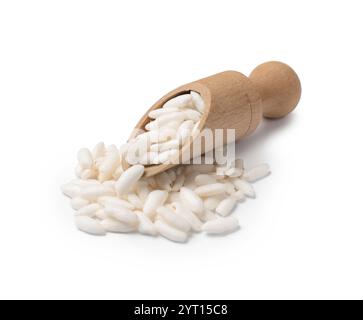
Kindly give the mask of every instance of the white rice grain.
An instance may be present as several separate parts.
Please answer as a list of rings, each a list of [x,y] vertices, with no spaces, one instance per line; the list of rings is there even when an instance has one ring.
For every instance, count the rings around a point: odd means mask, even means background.
[[[89,201],[80,197],[76,197],[72,199],[70,203],[71,203],[71,207],[75,210],[78,210],[82,208],[83,207],[87,206],[89,203]]]
[[[138,221],[138,219],[135,213],[128,209],[120,207],[119,208],[111,207],[105,207],[104,212],[109,216],[119,221],[129,225],[133,226],[137,225]]]
[[[199,112],[203,113],[205,108],[205,106],[204,101],[199,93],[192,91],[191,90],[190,94],[192,98],[193,105],[196,107]]]
[[[157,230],[155,226],[149,218],[142,212],[138,212],[137,215],[139,220],[138,231],[143,234],[152,236],[156,236],[158,234]]]
[[[185,187],[184,187],[180,189],[180,198],[183,204],[192,211],[198,214],[202,213],[204,209],[204,205],[202,199],[192,190]]]
[[[153,219],[156,213],[157,208],[158,208],[164,204],[168,196],[168,192],[163,190],[153,190],[148,196],[145,201],[144,207],[143,208],[143,212],[151,219]]]
[[[237,203],[236,200],[231,197],[230,197],[221,201],[219,205],[217,206],[216,211],[218,214],[224,217],[232,213],[232,212],[235,208]]]
[[[239,228],[239,223],[237,219],[233,217],[228,217],[226,218],[218,218],[207,222],[203,225],[202,230],[209,234],[222,234],[229,233],[234,231]]]
[[[187,220],[182,216],[178,215],[173,211],[169,208],[168,208],[164,206],[157,209],[158,217],[161,217],[163,221],[164,221],[171,226],[177,229],[182,231],[187,232],[191,229],[191,227]]]
[[[116,184],[116,189],[117,193],[119,196],[124,194],[128,192],[134,185],[142,176],[144,172],[144,166],[140,165],[134,165],[128,169],[123,173],[119,179]]]
[[[213,184],[209,184],[201,186],[200,186],[193,191],[199,196],[202,197],[208,197],[220,194],[224,194],[226,192],[226,188],[225,184],[221,183],[215,183]]]
[[[184,206],[179,202],[176,202],[172,204],[175,208],[176,214],[183,217],[187,220],[194,232],[200,232],[202,227],[202,223],[198,217],[190,210]]]
[[[246,196],[251,198],[255,198],[256,196],[253,186],[248,182],[244,180],[237,178],[238,179],[233,179],[232,182],[236,187],[238,190],[243,191],[243,192]]]
[[[106,230],[109,232],[116,233],[127,233],[131,232],[136,231],[136,227],[134,225],[130,225],[126,223],[124,223],[113,218],[107,218],[101,222],[101,226]]]
[[[265,164],[260,164],[262,165],[259,165],[246,171],[243,176],[244,179],[249,182],[254,182],[265,177],[270,174],[270,170],[269,165]]]
[[[167,101],[163,106],[163,108],[167,109],[168,108],[181,108],[190,107],[193,105],[192,96],[189,94],[181,94],[183,95],[179,95]]]
[[[77,156],[79,164],[83,169],[91,169],[93,165],[93,158],[91,153],[88,148],[83,148],[79,150]]]
[[[92,201],[96,201],[99,197],[106,196],[111,196],[115,195],[113,189],[102,185],[91,185],[83,188],[80,193],[80,196],[85,199]]]
[[[102,208],[99,204],[95,203],[93,203],[88,205],[87,205],[83,207],[76,211],[75,215],[78,216],[86,216],[91,217],[91,218],[95,216],[95,214],[98,210]]]
[[[77,228],[81,231],[88,233],[89,234],[102,236],[107,234],[104,228],[98,221],[86,216],[79,216],[75,217],[75,223]]]
[[[134,210],[135,208],[135,206],[127,201],[119,198],[118,197],[104,196],[106,197],[102,197],[98,198],[98,203],[105,207],[107,206],[110,207],[121,207],[126,208],[130,210]]]
[[[168,239],[172,241],[182,243],[186,242],[188,238],[188,234],[187,233],[174,228],[162,221],[158,220],[154,224],[159,234]]]

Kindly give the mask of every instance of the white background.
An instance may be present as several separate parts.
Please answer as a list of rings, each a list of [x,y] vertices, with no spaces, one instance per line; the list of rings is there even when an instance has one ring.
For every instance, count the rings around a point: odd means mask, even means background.
[[[363,64],[362,32],[363,28],[361,1],[159,1],[14,1],[0,1],[0,130],[1,138],[0,298],[36,298],[167,299],[344,298],[363,298],[363,243],[362,166],[363,108],[361,100]],[[121,145],[143,112],[165,93],[184,83],[231,68],[248,74],[257,64],[269,60],[279,60],[290,64],[300,76],[303,89],[302,99],[294,113],[282,120],[265,122],[254,135],[239,144],[238,150],[248,165],[264,162],[271,164],[272,176],[255,184],[258,198],[241,205],[236,213],[242,226],[240,231],[225,237],[195,236],[185,245],[138,235],[109,235],[102,238],[89,236],[75,230],[68,199],[61,195],[59,186],[72,178],[76,152],[81,146],[91,147],[99,141]]]

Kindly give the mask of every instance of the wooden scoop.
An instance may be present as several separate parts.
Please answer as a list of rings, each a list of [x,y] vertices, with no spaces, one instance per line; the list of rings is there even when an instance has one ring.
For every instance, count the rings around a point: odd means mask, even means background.
[[[298,77],[294,70],[284,63],[272,61],[261,64],[253,70],[249,77],[235,71],[226,71],[184,85],[168,93],[153,105],[141,119],[135,128],[145,130],[145,126],[151,119],[147,116],[150,111],[160,108],[169,100],[179,95],[193,91],[198,92],[203,98],[205,105],[205,110],[200,122],[199,129],[201,131],[206,128],[213,129],[235,129],[237,141],[254,131],[262,120],[262,116],[269,118],[278,118],[283,117],[292,111],[298,103],[301,95],[301,85]],[[159,164],[145,167],[145,176],[147,177],[155,175],[176,166],[175,164]],[[180,158],[186,148],[190,148],[190,144],[182,148],[179,153]],[[130,139],[136,137],[134,132]]]

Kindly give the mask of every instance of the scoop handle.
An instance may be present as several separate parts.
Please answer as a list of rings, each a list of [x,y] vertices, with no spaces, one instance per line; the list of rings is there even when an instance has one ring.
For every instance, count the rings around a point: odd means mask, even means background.
[[[301,83],[296,73],[291,67],[284,63],[276,61],[270,61],[257,66],[250,74],[249,78],[255,86],[261,97],[264,118],[280,118],[285,116],[293,110],[297,105],[301,96]]]

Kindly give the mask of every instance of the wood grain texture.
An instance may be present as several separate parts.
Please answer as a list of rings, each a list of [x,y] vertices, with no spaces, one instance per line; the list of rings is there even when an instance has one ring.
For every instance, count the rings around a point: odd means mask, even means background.
[[[289,113],[297,106],[301,96],[301,86],[299,78],[293,69],[284,63],[274,61],[272,62],[268,62],[260,65],[253,70],[249,77],[256,87],[261,96],[263,103],[263,115],[267,118],[278,118],[286,116]]]
[[[165,102],[176,96],[193,91],[198,92],[202,97],[206,107],[199,126],[201,131],[205,128],[214,129],[236,129],[236,141],[252,133],[262,120],[262,116],[273,118],[285,116],[295,108],[300,98],[301,92],[300,82],[295,72],[288,65],[278,62],[268,62],[257,67],[251,74],[250,79],[238,71],[227,71],[210,76],[184,85],[166,94],[151,107],[140,120],[135,128],[140,129],[145,129],[145,125],[149,122],[148,113],[163,106]],[[149,177],[176,166],[163,164],[145,167],[145,176]],[[186,145],[180,150],[179,158],[188,156],[192,143],[190,145]],[[136,137],[134,132],[130,139]]]

